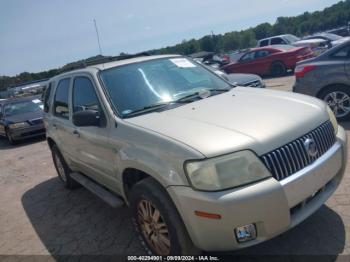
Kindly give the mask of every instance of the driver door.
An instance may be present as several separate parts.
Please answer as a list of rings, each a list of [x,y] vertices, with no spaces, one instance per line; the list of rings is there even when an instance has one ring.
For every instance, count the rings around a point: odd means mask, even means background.
[[[73,124],[71,136],[74,136],[75,154],[76,167],[86,175],[106,186],[110,187],[116,184],[116,178],[114,170],[113,159],[114,153],[110,145],[109,140],[110,124],[106,114],[106,111],[99,99],[93,80],[88,75],[83,75],[79,76],[75,76],[73,81],[71,101],[73,114],[80,111],[89,110],[97,111],[100,116],[100,126],[94,126],[78,127]]]

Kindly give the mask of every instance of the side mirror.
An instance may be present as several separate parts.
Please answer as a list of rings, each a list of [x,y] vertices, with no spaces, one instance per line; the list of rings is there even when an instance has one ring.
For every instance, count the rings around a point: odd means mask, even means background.
[[[86,110],[84,111],[80,111],[73,114],[73,123],[74,125],[79,127],[96,126],[100,126],[100,116],[98,112],[90,110]]]

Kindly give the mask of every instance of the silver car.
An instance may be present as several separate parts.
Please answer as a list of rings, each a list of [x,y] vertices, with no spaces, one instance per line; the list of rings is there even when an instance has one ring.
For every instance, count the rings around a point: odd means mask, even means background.
[[[92,66],[60,75],[50,80],[45,97],[45,122],[48,142],[59,177],[68,189],[81,184],[114,207],[130,206],[133,220],[143,245],[149,254],[166,255],[197,254],[201,251],[225,251],[243,248],[263,242],[292,228],[315,212],[335,191],[342,179],[346,162],[346,135],[343,128],[339,126],[332,112],[324,102],[308,96],[255,88],[234,87],[214,73],[183,56],[159,56],[139,57]]]

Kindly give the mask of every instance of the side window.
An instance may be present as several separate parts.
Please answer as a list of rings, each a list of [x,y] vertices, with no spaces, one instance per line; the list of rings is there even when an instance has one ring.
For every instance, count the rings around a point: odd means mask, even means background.
[[[76,112],[88,110],[92,110],[98,112],[100,112],[100,107],[98,99],[93,85],[89,79],[85,77],[77,77],[74,79],[73,90],[73,110],[74,114]]]
[[[64,79],[59,82],[57,87],[56,90],[54,102],[54,114],[57,116],[62,118],[69,119],[69,105],[68,101],[69,93],[69,89],[70,79]]]
[[[350,56],[349,57],[350,53],[350,45],[348,46],[347,46],[341,49],[332,55],[333,58],[349,58]]]
[[[278,45],[282,44],[283,45],[287,43],[283,40],[284,39],[277,37],[279,38],[272,38],[271,41],[271,45]]]
[[[90,110],[94,111],[99,114],[100,120],[100,127],[106,126],[106,119],[101,107],[93,84],[89,78],[85,77],[75,77],[73,85],[73,113],[81,111]]]
[[[260,42],[260,47],[268,46],[268,44],[269,40],[267,39],[268,40],[264,40]]]
[[[45,91],[44,96],[44,112],[48,113],[50,106],[50,97],[53,84],[53,82],[50,82],[48,86]]]
[[[261,51],[257,51],[255,54],[255,58],[262,58],[267,56],[271,53],[269,51],[265,50],[259,50]]]
[[[242,63],[243,62],[246,62],[254,60],[255,52],[250,52],[246,54],[241,58]]]

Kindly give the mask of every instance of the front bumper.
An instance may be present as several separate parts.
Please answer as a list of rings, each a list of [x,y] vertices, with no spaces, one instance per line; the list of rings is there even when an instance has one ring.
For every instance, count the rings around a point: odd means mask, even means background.
[[[168,191],[178,209],[192,240],[197,247],[207,251],[227,251],[246,247],[260,243],[280,234],[295,226],[315,212],[332,194],[338,186],[343,176],[346,162],[346,134],[343,128],[339,127],[336,144],[311,165],[291,176],[279,182],[273,178],[251,185],[236,189],[220,192],[206,192],[194,191],[191,187],[177,186],[168,187]],[[244,243],[238,243],[234,234],[234,228],[252,223],[255,223],[257,231],[257,239]],[[193,213],[197,210],[221,215],[221,219],[211,219],[199,217]]]
[[[13,140],[18,140],[25,139],[38,136],[42,136],[45,135],[46,131],[45,130],[44,124],[36,124],[38,125],[33,125],[28,127],[15,129],[11,129],[9,130],[9,134]]]

